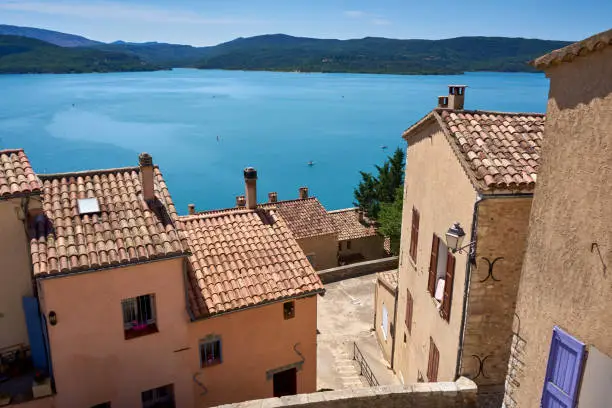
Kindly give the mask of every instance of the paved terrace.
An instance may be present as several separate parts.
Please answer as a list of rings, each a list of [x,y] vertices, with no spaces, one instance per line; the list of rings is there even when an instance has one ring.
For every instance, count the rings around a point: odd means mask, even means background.
[[[318,336],[317,389],[338,390],[349,388],[359,388],[370,385],[361,375],[357,364],[353,359],[353,341],[357,344],[371,368],[380,385],[401,384],[384,359],[373,330],[374,320],[374,294],[376,279],[376,274],[364,276],[340,281],[325,285],[326,293],[324,297],[318,297]]]

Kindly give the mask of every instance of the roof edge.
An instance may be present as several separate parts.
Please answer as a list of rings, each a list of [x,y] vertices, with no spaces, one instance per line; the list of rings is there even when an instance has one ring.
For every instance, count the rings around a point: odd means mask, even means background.
[[[585,39],[574,43],[562,48],[554,50],[529,62],[529,64],[538,69],[542,70],[561,63],[564,62],[570,62],[578,57],[587,55],[611,45],[612,45],[612,29],[596,34]]]
[[[42,180],[46,180],[50,179],[75,176],[75,177],[82,176],[101,174],[117,173],[121,172],[134,171],[139,171],[139,166],[131,166],[127,167],[123,167],[104,169],[99,169],[79,171],[60,173],[47,173],[45,174],[37,173],[38,177]],[[153,166],[157,168],[159,166]]]
[[[349,207],[351,208],[339,209],[327,211],[328,214],[332,214],[344,212],[355,211],[359,209],[359,207]]]

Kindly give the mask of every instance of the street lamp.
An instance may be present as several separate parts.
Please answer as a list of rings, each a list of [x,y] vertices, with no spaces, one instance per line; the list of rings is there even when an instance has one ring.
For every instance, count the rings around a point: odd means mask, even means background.
[[[465,248],[471,245],[474,242],[471,242],[463,247],[461,246],[465,237],[465,232],[458,221],[446,232],[446,246],[450,249],[452,253],[461,252]]]

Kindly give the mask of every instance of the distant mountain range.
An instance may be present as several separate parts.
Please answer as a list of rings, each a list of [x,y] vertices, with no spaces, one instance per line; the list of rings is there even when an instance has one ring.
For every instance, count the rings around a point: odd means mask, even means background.
[[[391,74],[457,74],[472,71],[533,72],[527,61],[555,49],[567,46],[570,42],[504,37],[462,37],[440,40],[403,40],[369,37],[361,39],[345,40],[304,38],[278,34],[242,38],[210,47],[200,47],[152,42],[140,43],[122,42],[104,43],[69,34],[35,28],[0,25],[0,72],[103,72],[166,69],[180,67],[207,69],[257,70],[280,71],[378,73]],[[23,37],[40,40],[28,43]]]

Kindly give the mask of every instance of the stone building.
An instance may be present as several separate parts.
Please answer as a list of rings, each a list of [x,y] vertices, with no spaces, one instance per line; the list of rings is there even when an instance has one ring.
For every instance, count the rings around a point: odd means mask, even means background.
[[[612,29],[536,59],[532,64],[545,72],[550,81],[550,86],[541,167],[530,219],[530,228],[517,301],[513,340],[504,401],[506,407],[579,407],[599,408],[610,407],[612,399],[612,310],[610,303],[612,296],[611,270],[612,262],[612,129]]]
[[[0,394],[9,394],[11,404],[34,398],[35,408],[168,406],[185,407],[207,407],[231,402],[316,391],[316,295],[323,292],[322,283],[277,210],[257,208],[253,201],[256,173],[251,169],[245,172],[248,206],[232,211],[179,217],[161,173],[147,153],[140,156],[140,166],[36,176],[22,151],[0,151],[0,193],[10,201],[0,207],[0,220],[13,223],[20,219],[23,241],[12,239],[15,253],[0,252],[2,265],[12,261],[14,270],[0,269],[1,282],[8,283],[7,293],[24,294],[23,313],[28,335],[26,351],[35,366],[48,374],[40,384],[34,381],[26,360],[3,367],[8,358],[3,354],[1,375],[9,375],[0,382]],[[3,342],[23,341],[23,324],[16,324],[11,338],[2,329]],[[12,296],[3,314],[14,320],[18,314],[16,296]]]
[[[341,265],[370,260],[379,259],[387,256],[384,245],[385,237],[379,234],[374,224],[370,222],[358,208],[348,208],[346,209],[327,211],[332,220],[338,232],[337,256],[339,265]]]
[[[446,381],[452,381],[461,376],[469,377],[478,384],[480,393],[494,401],[501,400],[509,355],[514,307],[526,242],[527,228],[533,192],[537,176],[540,146],[544,125],[544,115],[528,113],[503,113],[464,109],[465,86],[449,86],[449,96],[438,97],[439,106],[405,131],[403,136],[408,143],[405,182],[393,368],[404,383]]]

